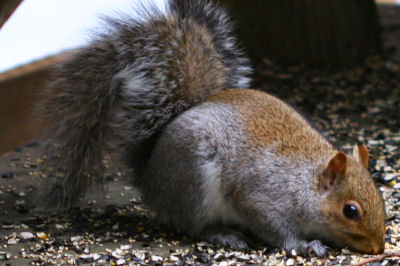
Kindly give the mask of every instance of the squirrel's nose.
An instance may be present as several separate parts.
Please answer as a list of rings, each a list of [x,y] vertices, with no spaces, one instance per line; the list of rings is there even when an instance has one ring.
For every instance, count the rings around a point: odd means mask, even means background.
[[[380,243],[373,244],[372,249],[372,254],[380,254],[384,252],[384,242]]]

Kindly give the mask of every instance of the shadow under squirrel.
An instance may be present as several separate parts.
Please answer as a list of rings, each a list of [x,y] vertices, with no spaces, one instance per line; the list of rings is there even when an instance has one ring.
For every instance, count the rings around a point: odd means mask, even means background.
[[[169,0],[166,12],[150,7],[138,18],[126,16],[105,19],[106,29],[92,40],[91,44],[77,52],[72,59],[58,66],[55,72],[55,80],[48,92],[52,97],[41,105],[43,119],[54,119],[56,126],[46,134],[46,153],[59,155],[53,158],[54,175],[63,177],[54,179],[54,185],[45,196],[47,202],[57,202],[58,209],[65,210],[82,197],[90,184],[102,182],[104,155],[113,154],[131,174],[133,182],[141,191],[144,202],[156,212],[163,221],[169,222],[193,236],[221,245],[242,249],[248,247],[243,232],[248,231],[270,245],[305,253],[311,250],[321,257],[327,253],[327,244],[340,247],[347,246],[361,252],[377,254],[384,251],[385,217],[384,202],[368,171],[369,154],[365,146],[355,146],[352,156],[339,151],[310,126],[304,118],[282,101],[264,92],[248,89],[250,69],[248,61],[237,47],[230,21],[223,9],[205,0]]]

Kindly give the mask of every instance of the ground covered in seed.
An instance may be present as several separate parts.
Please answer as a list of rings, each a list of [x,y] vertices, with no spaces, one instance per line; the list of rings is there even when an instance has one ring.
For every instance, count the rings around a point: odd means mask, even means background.
[[[244,252],[221,248],[189,238],[166,225],[159,224],[152,213],[141,203],[140,197],[133,187],[124,182],[124,174],[111,166],[105,174],[106,184],[103,194],[92,190],[78,207],[63,215],[38,215],[33,212],[33,200],[47,181],[46,159],[38,155],[40,143],[32,142],[0,157],[0,264],[10,264],[14,265],[29,264],[45,265],[52,264],[109,264],[113,265],[142,264],[156,265],[164,263],[179,264],[219,264],[223,265],[240,264],[332,265],[356,263],[376,256],[367,256],[345,249],[332,251],[328,258],[320,259],[311,254],[305,258],[294,253],[258,245]],[[384,55],[370,57],[361,65],[344,69],[310,69],[301,65],[281,67],[273,64],[267,60],[257,68],[256,85],[286,100],[300,111],[331,141],[348,153],[354,143],[366,143],[372,155],[370,169],[384,196],[387,207],[387,218],[386,251],[400,252],[400,112],[400,7],[381,7],[384,45]],[[388,265],[399,264],[399,257],[393,256],[378,260],[372,265]]]

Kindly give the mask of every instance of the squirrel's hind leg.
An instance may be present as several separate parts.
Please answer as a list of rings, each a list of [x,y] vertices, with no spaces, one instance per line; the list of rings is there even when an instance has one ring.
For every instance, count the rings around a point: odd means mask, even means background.
[[[243,250],[248,249],[249,245],[251,241],[243,235],[243,233],[239,231],[232,228],[223,226],[215,225],[209,225],[204,228],[199,235],[201,239],[203,239],[219,247],[228,247],[234,249]]]

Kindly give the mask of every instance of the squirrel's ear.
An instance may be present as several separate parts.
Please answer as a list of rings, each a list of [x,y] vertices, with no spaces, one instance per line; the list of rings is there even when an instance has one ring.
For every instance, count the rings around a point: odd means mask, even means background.
[[[347,156],[344,152],[339,152],[330,160],[328,165],[323,174],[322,173],[322,178],[320,181],[320,189],[323,191],[329,191],[334,189],[344,178],[345,173],[347,168],[348,161]]]
[[[363,144],[360,146],[354,145],[353,150],[353,157],[357,159],[360,164],[365,168],[367,169],[368,168],[369,160],[369,153],[365,144]]]

